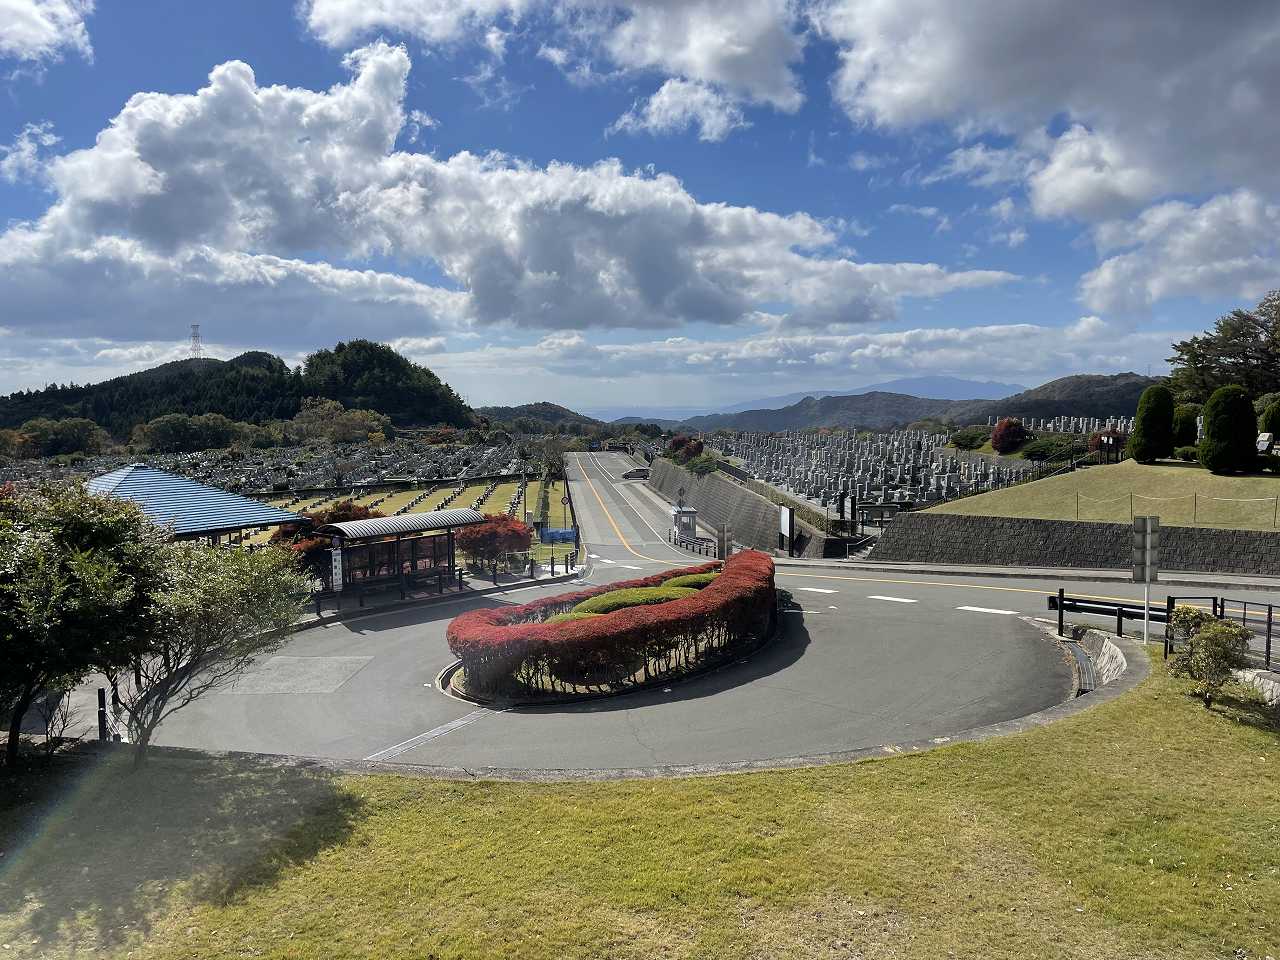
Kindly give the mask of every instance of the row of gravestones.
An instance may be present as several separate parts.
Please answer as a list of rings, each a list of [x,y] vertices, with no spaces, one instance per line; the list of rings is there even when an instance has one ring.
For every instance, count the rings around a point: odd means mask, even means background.
[[[1134,421],[1133,417],[1112,417],[1108,418],[1059,416],[1052,418],[1017,418],[1030,430],[1039,432],[1084,435],[1114,430],[1126,434],[1132,432]],[[987,425],[992,427],[1004,417],[990,416]]]

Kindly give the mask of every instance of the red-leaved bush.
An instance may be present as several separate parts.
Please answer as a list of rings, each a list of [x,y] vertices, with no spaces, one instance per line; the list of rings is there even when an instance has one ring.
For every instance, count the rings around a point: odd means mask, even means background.
[[[467,689],[476,693],[518,694],[582,688],[616,689],[686,671],[727,653],[731,648],[768,635],[775,626],[774,565],[771,557],[756,550],[734,554],[723,564],[722,574],[694,595],[651,606],[630,607],[588,619],[547,625],[545,619],[569,610],[585,599],[618,589],[657,586],[674,577],[712,571],[722,565],[710,563],[548,598],[513,607],[475,610],[460,615],[448,627],[447,638],[451,651],[462,663]]]

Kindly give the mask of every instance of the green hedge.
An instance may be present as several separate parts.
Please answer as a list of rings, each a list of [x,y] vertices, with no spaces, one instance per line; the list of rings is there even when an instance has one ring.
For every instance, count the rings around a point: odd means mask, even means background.
[[[598,613],[571,611],[566,612],[555,615],[543,622],[550,624],[570,622],[580,620],[596,617],[602,615]]]
[[[618,589],[580,602],[572,612],[580,613],[603,614],[630,607],[659,604],[697,594],[697,590],[685,587],[673,587],[665,585],[657,587]]]
[[[715,572],[686,575],[673,578],[665,583],[664,587],[671,587],[701,589],[711,583],[719,574]]]

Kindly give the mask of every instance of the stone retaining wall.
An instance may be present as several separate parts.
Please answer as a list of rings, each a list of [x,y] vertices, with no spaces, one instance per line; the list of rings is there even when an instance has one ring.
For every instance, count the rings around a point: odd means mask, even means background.
[[[926,512],[905,513],[890,523],[867,559],[875,561],[944,563],[1005,566],[1073,567],[1091,569],[1129,569],[1132,562],[1132,527],[1127,524],[951,515]],[[1161,530],[1160,564],[1163,569],[1250,575],[1280,574],[1280,533],[1254,531],[1168,526]]]
[[[699,520],[715,530],[727,522],[731,528],[734,540],[747,546],[773,554],[778,549],[779,507],[770,501],[717,472],[703,477],[695,476],[667,459],[657,458],[652,463],[648,485],[673,504],[677,502],[679,488],[685,488],[685,504],[698,510]],[[799,556],[822,558],[825,538],[823,534],[797,519],[796,524],[797,539],[801,546]]]

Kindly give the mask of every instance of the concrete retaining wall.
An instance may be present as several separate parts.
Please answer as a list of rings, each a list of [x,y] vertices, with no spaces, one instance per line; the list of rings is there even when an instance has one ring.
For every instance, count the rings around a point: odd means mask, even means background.
[[[1088,630],[1080,640],[1080,644],[1092,660],[1099,685],[1106,685],[1117,679],[1126,672],[1128,664],[1123,653],[1106,633],[1095,630]]]
[[[868,558],[875,561],[952,563],[980,565],[1067,567],[1094,569],[1129,569],[1132,563],[1131,527],[1126,524],[1011,518],[977,517],[920,512],[901,515],[888,526]],[[1161,530],[1160,562],[1163,569],[1238,574],[1280,574],[1280,533],[1170,526]]]

